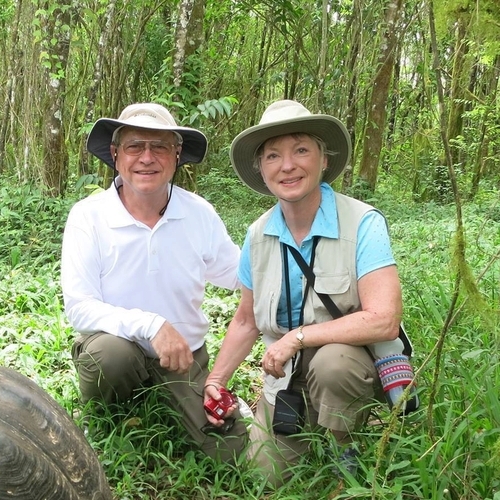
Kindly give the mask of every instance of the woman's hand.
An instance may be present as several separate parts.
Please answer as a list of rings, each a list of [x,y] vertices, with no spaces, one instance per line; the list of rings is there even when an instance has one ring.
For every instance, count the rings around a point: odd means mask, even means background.
[[[284,366],[288,360],[292,358],[300,348],[299,342],[296,337],[296,330],[292,330],[285,335],[279,340],[268,347],[262,359],[262,366],[266,374],[271,375],[276,378],[281,378],[285,376]]]
[[[206,383],[203,390],[204,398],[204,406],[211,397],[216,401],[219,401],[223,398],[219,390],[223,387],[218,384],[212,383]],[[221,427],[225,423],[225,419],[231,416],[238,407],[238,403],[236,397],[234,404],[228,408],[226,413],[223,416],[223,418],[217,419],[213,415],[206,411],[205,412],[209,423],[217,427]]]

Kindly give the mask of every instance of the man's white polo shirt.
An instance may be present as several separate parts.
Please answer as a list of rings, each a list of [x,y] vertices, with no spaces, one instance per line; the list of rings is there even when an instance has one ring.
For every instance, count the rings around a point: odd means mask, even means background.
[[[238,288],[237,269],[240,251],[230,238],[222,221],[211,205],[201,197],[175,186],[166,213],[153,229],[134,219],[122,203],[113,184],[109,189],[80,201],[71,209],[64,233],[62,256],[62,285],[66,314],[71,324],[78,332],[87,334],[102,331],[134,341],[141,345],[151,357],[157,357],[149,343],[166,319],[185,337],[193,351],[202,346],[208,327],[208,322],[201,310],[206,282],[230,289]]]

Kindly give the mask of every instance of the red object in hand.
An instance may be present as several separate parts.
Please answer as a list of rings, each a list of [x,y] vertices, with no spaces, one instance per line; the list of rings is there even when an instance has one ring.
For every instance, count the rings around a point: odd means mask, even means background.
[[[235,404],[236,400],[234,396],[228,390],[224,388],[220,388],[219,391],[221,395],[221,399],[218,401],[213,398],[209,398],[204,405],[204,410],[208,413],[213,417],[219,420],[223,418],[227,412],[230,407]]]

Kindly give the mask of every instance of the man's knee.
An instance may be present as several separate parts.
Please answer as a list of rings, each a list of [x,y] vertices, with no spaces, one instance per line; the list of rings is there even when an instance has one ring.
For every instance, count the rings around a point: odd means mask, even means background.
[[[79,377],[79,381],[83,400],[100,399],[109,402],[125,400],[131,397],[134,389],[138,388],[149,376],[146,367],[145,357],[140,348],[133,342],[105,333],[77,339],[73,348],[73,358]]]

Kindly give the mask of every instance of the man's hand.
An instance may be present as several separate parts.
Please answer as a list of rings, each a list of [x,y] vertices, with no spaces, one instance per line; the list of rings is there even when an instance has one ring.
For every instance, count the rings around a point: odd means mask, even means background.
[[[170,371],[182,374],[188,372],[193,362],[193,355],[187,342],[173,326],[165,322],[152,340],[151,343],[159,358],[162,367]]]

